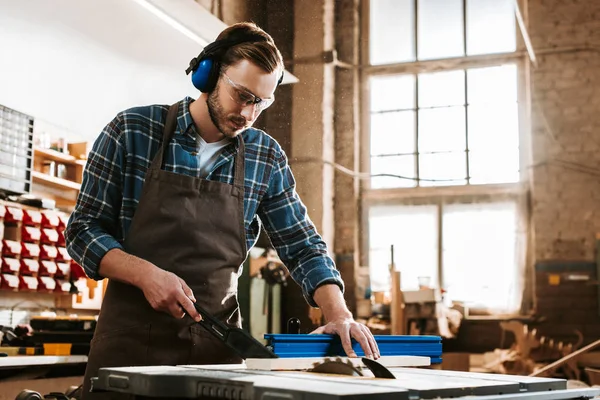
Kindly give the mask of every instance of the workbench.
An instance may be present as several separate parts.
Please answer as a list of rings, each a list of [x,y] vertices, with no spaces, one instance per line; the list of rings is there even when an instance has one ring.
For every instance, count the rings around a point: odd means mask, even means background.
[[[355,376],[319,373],[303,371],[266,371],[246,369],[244,365],[229,365],[191,366],[162,366],[115,368],[102,368],[93,380],[93,390],[133,394],[136,400],[147,399],[197,399],[210,398],[214,399],[309,400],[359,399],[376,400],[384,399],[405,400],[464,398],[470,400],[548,400],[589,399],[600,395],[600,388],[566,389],[566,381],[561,379],[541,378],[413,368],[390,368],[396,379],[375,378],[371,375]]]
[[[25,389],[36,391],[40,393],[61,392],[72,386],[78,386],[82,382],[88,357],[83,355],[66,355],[62,356],[46,355],[25,355],[19,356],[0,357],[0,400],[13,400]]]

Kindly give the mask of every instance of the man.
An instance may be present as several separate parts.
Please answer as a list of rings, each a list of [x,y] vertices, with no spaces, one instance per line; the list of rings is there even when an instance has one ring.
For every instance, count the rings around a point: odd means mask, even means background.
[[[100,367],[143,365],[240,363],[241,359],[197,324],[200,318],[192,302],[196,302],[227,324],[241,326],[237,300],[237,281],[244,261],[260,230],[259,219],[294,280],[301,285],[308,304],[322,309],[327,324],[313,332],[339,334],[348,356],[356,356],[350,345],[351,336],[358,341],[367,356],[379,358],[379,349],[368,328],[354,321],[343,300],[343,282],[295,190],[295,183],[284,153],[276,141],[265,133],[251,127],[259,114],[271,104],[284,70],[282,58],[271,37],[252,23],[241,23],[229,27],[190,64],[193,84],[203,92],[196,101],[186,98],[172,106],[158,105],[133,108],[119,113],[104,129],[93,145],[84,174],[81,191],[66,230],[67,246],[70,253],[92,279],[110,278],[90,351],[83,391],[89,398],[89,381]]]

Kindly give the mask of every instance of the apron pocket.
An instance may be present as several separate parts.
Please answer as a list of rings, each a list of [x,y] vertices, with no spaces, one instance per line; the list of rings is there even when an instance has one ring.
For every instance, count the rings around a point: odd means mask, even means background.
[[[135,335],[136,331],[140,332],[145,332],[147,337],[149,333],[150,329],[150,324],[138,324],[130,326],[121,327],[104,331],[99,331],[95,333],[91,341],[93,343],[116,336],[122,335],[126,335],[131,333]]]
[[[91,342],[90,355],[90,360],[99,367],[109,367],[132,366],[146,365],[148,356],[148,350],[150,330],[150,324],[146,324],[119,328],[115,329],[95,335]]]
[[[191,329],[192,338],[194,345],[189,364],[196,365],[219,364],[238,364],[243,362],[243,359],[240,357],[222,341],[216,338],[204,328],[197,326],[192,326]]]
[[[193,345],[190,335],[189,326],[182,320],[173,320],[165,324],[162,323],[153,325],[149,338],[148,355],[148,361],[150,365],[178,365],[187,364],[189,360],[189,355]]]

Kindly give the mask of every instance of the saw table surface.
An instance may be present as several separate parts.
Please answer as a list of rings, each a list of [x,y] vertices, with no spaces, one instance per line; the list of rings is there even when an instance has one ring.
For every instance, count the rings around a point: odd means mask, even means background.
[[[218,399],[307,400],[360,399],[377,400],[382,399],[407,400],[461,398],[472,400],[548,400],[589,399],[600,395],[600,388],[566,390],[566,380],[559,379],[436,370],[413,368],[389,368],[397,379],[383,379],[370,376],[357,376],[326,374],[303,371],[263,371],[246,369],[244,365],[220,365],[216,366],[161,366],[114,368],[102,368],[93,382],[93,391],[109,391],[133,394],[140,399],[198,399],[209,398]]]

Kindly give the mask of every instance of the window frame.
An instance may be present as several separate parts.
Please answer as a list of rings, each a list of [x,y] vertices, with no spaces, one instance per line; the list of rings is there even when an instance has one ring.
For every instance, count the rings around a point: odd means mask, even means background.
[[[407,188],[391,188],[371,189],[370,179],[360,180],[360,203],[361,213],[359,230],[360,240],[360,265],[368,265],[369,259],[369,208],[374,205],[433,204],[437,206],[440,214],[443,202],[466,202],[480,199],[499,200],[514,199],[518,204],[518,210],[523,213],[522,218],[527,221],[527,209],[523,205],[530,190],[531,140],[531,122],[530,61],[521,35],[516,34],[517,44],[515,52],[467,56],[444,59],[418,61],[381,65],[371,65],[369,58],[369,40],[370,0],[364,0],[361,4],[361,43],[360,94],[360,154],[359,162],[361,171],[370,171],[370,89],[369,80],[370,76],[409,74],[417,75],[423,73],[498,66],[511,63],[517,66],[517,87],[519,142],[519,182],[500,184],[470,184],[447,186],[419,186]],[[442,240],[438,240],[438,274],[440,281],[443,275],[442,254]],[[438,218],[438,236],[442,235],[440,218]],[[516,0],[522,11],[525,0]],[[520,27],[516,24],[517,32]]]

